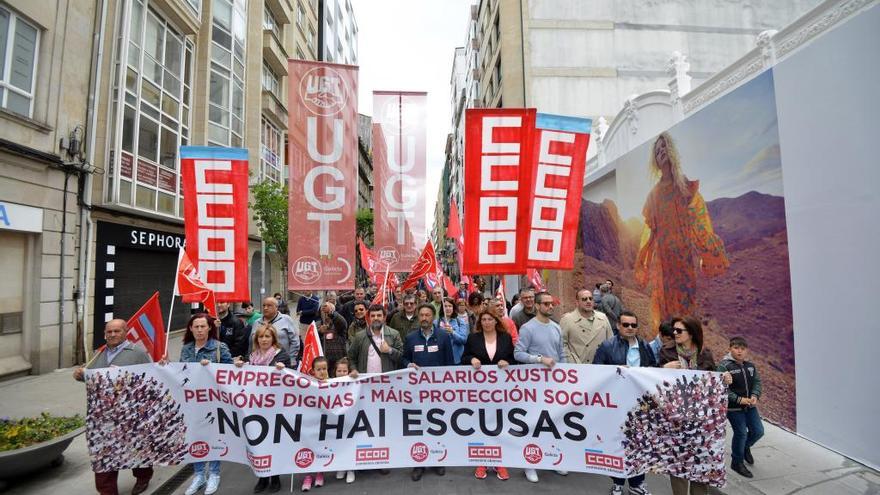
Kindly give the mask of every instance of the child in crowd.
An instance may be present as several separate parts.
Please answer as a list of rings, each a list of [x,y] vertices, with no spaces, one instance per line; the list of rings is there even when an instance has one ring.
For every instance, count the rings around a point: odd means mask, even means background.
[[[324,382],[328,380],[329,376],[328,368],[330,364],[325,356],[319,356],[313,359],[312,366],[311,375],[319,381]],[[323,486],[324,482],[324,478],[323,473],[319,472],[314,474],[314,479],[313,478],[311,474],[307,474],[304,479],[301,488],[303,492],[309,491],[312,488],[314,480],[314,486],[319,487]]]
[[[347,377],[350,371],[349,361],[347,357],[344,357],[336,361],[335,366],[334,375],[336,378]],[[336,475],[337,480],[345,478],[347,484],[353,483],[355,480],[355,472],[351,470],[347,471],[338,471]]]
[[[718,367],[718,371],[728,372],[733,376],[733,381],[728,387],[728,408],[727,417],[731,424],[733,430],[732,449],[732,461],[731,468],[740,475],[749,478],[754,476],[743,462],[753,465],[754,461],[750,448],[765,434],[757,406],[762,390],[761,379],[754,364],[746,360],[748,356],[748,346],[746,340],[741,337],[735,337],[730,340],[729,347],[729,353],[723,358]]]

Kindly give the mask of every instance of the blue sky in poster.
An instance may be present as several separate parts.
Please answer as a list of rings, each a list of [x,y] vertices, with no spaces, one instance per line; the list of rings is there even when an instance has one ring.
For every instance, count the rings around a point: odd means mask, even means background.
[[[683,171],[691,180],[700,180],[700,191],[707,201],[724,197],[733,198],[752,191],[778,196],[783,196],[781,162],[772,71],[768,70],[675,126],[669,131],[679,151]],[[649,172],[649,158],[654,139],[652,139],[617,160],[617,173],[618,209],[623,220],[635,217],[641,219],[641,209],[654,181]]]

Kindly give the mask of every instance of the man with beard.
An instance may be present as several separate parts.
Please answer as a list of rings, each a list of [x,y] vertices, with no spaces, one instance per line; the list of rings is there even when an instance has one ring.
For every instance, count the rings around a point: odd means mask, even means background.
[[[560,326],[549,318],[553,315],[554,300],[550,292],[541,292],[533,296],[537,306],[535,317],[529,320],[519,328],[519,339],[515,347],[514,358],[521,364],[542,364],[551,369],[557,363],[566,363],[563,346]],[[535,469],[525,469],[525,475],[529,482],[537,483],[539,478]],[[556,471],[562,475],[567,475],[567,471]],[[521,297],[524,299],[530,294],[526,293]]]
[[[220,326],[219,330],[221,341],[226,343],[233,357],[243,357],[248,355],[248,342],[250,333],[242,321],[229,311],[230,303],[226,302],[219,302],[216,304]]]
[[[519,329],[527,322],[536,316],[537,313],[535,293],[533,288],[529,287],[520,290],[520,301],[518,305],[513,307],[510,312],[510,318],[515,322],[518,329]]]
[[[598,346],[613,336],[612,328],[608,319],[603,313],[594,311],[593,295],[589,289],[581,289],[576,293],[577,305],[575,310],[565,314],[560,321],[564,348],[567,362],[573,364],[591,364]]]
[[[353,368],[349,376],[357,377],[359,373],[382,373],[399,369],[402,355],[403,344],[398,331],[385,325],[385,307],[374,303],[369,309],[368,313],[370,321],[369,331],[357,334],[352,341],[349,347],[348,356]]]
[[[624,310],[620,315],[619,332],[617,336],[612,336],[599,345],[592,364],[636,367],[656,367],[656,359],[649,345],[638,337],[638,320],[635,314]],[[612,477],[613,485],[611,495],[622,495],[624,485],[628,482],[630,495],[651,495],[644,484],[645,475],[641,474],[630,478]],[[578,293],[579,297],[589,295],[589,290],[585,289]],[[610,334],[610,325],[607,330]]]
[[[412,332],[406,339],[402,360],[402,365],[415,368],[437,366],[451,366],[456,364],[453,353],[451,339],[448,333],[441,331],[434,323],[436,313],[432,304],[421,304],[417,311],[419,326],[419,331]],[[426,468],[416,467],[412,469],[411,477],[413,481],[420,481]],[[437,474],[441,476],[445,475],[445,467],[433,467]]]

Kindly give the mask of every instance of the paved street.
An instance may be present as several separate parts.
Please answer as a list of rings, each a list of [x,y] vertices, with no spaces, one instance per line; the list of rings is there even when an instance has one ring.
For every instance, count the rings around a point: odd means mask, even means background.
[[[869,495],[880,493],[880,473],[872,470],[768,423],[765,437],[753,450],[757,465],[752,469],[756,477],[749,481],[729,471],[728,485],[722,489],[709,492],[733,495]],[[449,468],[442,478],[428,471],[420,482],[411,482],[409,469],[392,470],[389,475],[383,476],[376,472],[361,472],[354,484],[346,484],[335,479],[335,473],[329,473],[324,487],[311,489],[311,493],[407,495],[432,494],[473,494],[497,492],[509,494],[559,493],[597,495],[609,493],[610,481],[606,476],[572,473],[564,477],[550,471],[541,471],[539,484],[528,483],[521,469],[511,469],[511,480],[503,482],[491,476],[485,480],[476,480],[470,468]],[[239,464],[223,463],[220,494],[250,493],[256,480],[248,467]],[[656,495],[672,494],[667,477],[648,474],[647,481],[649,489]],[[191,478],[187,478],[176,490],[162,493],[183,494]],[[301,492],[302,475],[296,475],[293,492]],[[290,476],[282,476],[283,493],[290,489]]]

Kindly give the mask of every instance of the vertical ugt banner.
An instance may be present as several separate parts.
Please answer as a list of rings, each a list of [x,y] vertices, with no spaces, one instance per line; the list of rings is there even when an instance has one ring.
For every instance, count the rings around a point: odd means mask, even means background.
[[[531,195],[527,198],[523,198],[530,209],[526,264],[528,268],[572,269],[574,265],[574,249],[577,236],[587,149],[590,139],[591,119],[537,113],[532,148],[533,164],[530,180],[531,187],[522,191]]]
[[[358,159],[357,126],[357,67],[296,60],[289,60],[290,125],[289,136],[290,146],[288,268],[288,288],[292,290],[331,289],[353,289],[355,284],[354,278],[356,226],[356,196]]]
[[[201,279],[215,294],[217,301],[239,302],[249,300],[248,269],[248,155],[247,149],[195,146],[182,146],[180,150],[182,187],[184,195],[184,213],[186,240],[186,252],[197,268]]]
[[[391,272],[408,272],[419,257],[425,242],[425,220],[426,130],[425,126],[426,106],[426,93],[374,91],[372,139],[374,154],[373,168],[375,176],[374,247],[380,260],[389,264]]]
[[[528,240],[529,214],[528,193],[530,189],[531,172],[532,138],[536,113],[534,109],[467,109],[465,119],[466,130],[465,149],[465,201],[468,213],[465,217],[464,234],[464,256],[462,273],[473,274],[525,274],[525,251]]]

